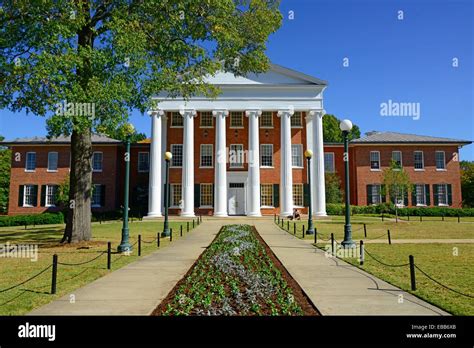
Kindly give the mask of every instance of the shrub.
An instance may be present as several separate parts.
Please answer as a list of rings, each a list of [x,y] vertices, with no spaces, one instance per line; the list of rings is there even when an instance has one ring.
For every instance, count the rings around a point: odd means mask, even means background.
[[[474,208],[461,208],[439,207],[408,207],[406,208],[398,208],[398,215],[401,216],[438,216],[455,217],[459,216],[464,217],[470,217],[474,216]],[[382,203],[384,204],[365,206],[351,206],[351,214],[362,214],[366,215],[371,214],[375,214],[379,215],[383,213],[386,214],[395,214],[395,206],[391,203]],[[328,215],[345,215],[345,206],[342,204],[327,204],[326,209]]]
[[[63,214],[59,212],[60,213],[51,213],[35,214],[27,215],[5,216],[0,216],[0,227],[9,226],[37,225],[52,224],[60,224],[64,223],[64,218]]]

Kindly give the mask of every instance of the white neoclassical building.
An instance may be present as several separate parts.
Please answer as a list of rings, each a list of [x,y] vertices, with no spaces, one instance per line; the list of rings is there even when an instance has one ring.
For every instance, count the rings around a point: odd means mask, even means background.
[[[158,109],[150,111],[152,135],[150,149],[149,196],[148,217],[162,217],[164,205],[165,166],[164,153],[170,150],[173,154],[170,170],[170,212],[186,217],[191,217],[198,213],[218,216],[243,215],[255,217],[270,214],[291,215],[295,207],[306,213],[310,199],[314,216],[326,216],[322,118],[324,114],[323,105],[323,92],[327,85],[326,81],[273,64],[268,72],[239,77],[223,72],[209,78],[208,82],[220,87],[222,93],[215,99],[196,96],[188,100],[157,95]],[[311,189],[309,189],[307,173],[307,162],[303,154],[306,149],[314,151],[311,163]]]

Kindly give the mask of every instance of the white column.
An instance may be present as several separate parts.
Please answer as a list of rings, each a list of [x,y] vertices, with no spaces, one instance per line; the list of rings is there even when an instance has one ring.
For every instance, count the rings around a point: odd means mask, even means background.
[[[309,115],[309,111],[306,114],[306,130],[307,148],[315,153],[313,143],[313,116]],[[312,214],[315,214],[315,189],[311,189],[311,193],[310,197],[312,209]],[[315,181],[314,158],[313,159],[310,163],[311,163],[311,169],[310,173],[311,177],[311,182],[314,186]]]
[[[162,180],[162,145],[161,141],[162,129],[162,123],[161,119],[164,114],[163,110],[158,110],[156,111],[152,111],[148,113],[151,117],[151,133],[150,156],[149,183],[149,198],[148,213],[147,217],[161,217],[162,215],[161,204]]]
[[[294,112],[292,108],[285,110],[279,110],[278,115],[281,120],[281,138],[280,152],[281,156],[280,165],[280,172],[281,176],[280,181],[280,200],[281,202],[280,215],[283,216],[293,215],[293,191],[292,168],[291,138],[291,121],[290,119]]]
[[[260,206],[260,175],[259,134],[259,125],[258,118],[261,114],[261,110],[247,110],[246,115],[249,120],[249,137],[248,141],[249,145],[249,154],[248,158],[249,162],[248,167],[248,195],[247,216],[261,216]]]
[[[182,187],[183,207],[181,212],[181,216],[186,217],[195,217],[194,210],[194,118],[196,115],[196,111],[191,109],[180,109],[180,113],[184,118],[183,141],[183,152],[182,175]]]
[[[216,139],[215,148],[215,169],[214,192],[214,216],[225,217],[227,216],[227,191],[226,168],[226,121],[225,117],[229,114],[227,110],[214,110],[212,115],[216,118],[215,135]]]
[[[309,110],[309,114],[313,117],[313,142],[314,150],[313,148],[314,157],[313,161],[314,179],[314,184],[312,189],[315,189],[314,214],[316,216],[326,216],[325,182],[324,152],[323,133],[323,126],[322,126],[324,111],[320,109]]]
[[[161,186],[162,190],[164,190],[164,186],[166,179],[166,174],[165,172],[166,164],[165,160],[164,155],[167,150],[167,116],[166,111],[163,116],[161,116],[162,125],[161,140],[161,153],[160,155],[162,159],[162,165]],[[161,204],[162,210],[164,213],[165,205],[165,200],[164,193],[161,198]]]

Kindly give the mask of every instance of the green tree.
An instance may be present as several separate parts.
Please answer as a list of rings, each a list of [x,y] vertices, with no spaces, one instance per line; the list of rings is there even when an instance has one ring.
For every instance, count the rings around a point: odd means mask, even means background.
[[[63,241],[72,242],[91,239],[91,188],[92,170],[90,164],[92,153],[91,134],[99,128],[108,130],[107,135],[127,121],[129,110],[136,109],[144,112],[155,106],[150,97],[164,91],[171,97],[180,95],[186,98],[198,94],[212,97],[219,93],[218,87],[205,84],[205,77],[223,69],[240,76],[250,72],[264,72],[270,65],[265,53],[268,36],[279,28],[282,17],[276,0],[211,0],[201,1],[179,0],[114,0],[74,0],[41,1],[17,0],[2,3],[0,14],[0,79],[2,86],[0,94],[0,108],[7,107],[14,111],[24,109],[37,115],[48,116],[47,125],[49,135],[71,134],[71,166],[69,200],[73,207],[67,220]]]
[[[4,146],[0,146],[0,213],[7,213],[8,209],[9,195],[10,175],[11,163],[11,150]],[[0,141],[4,140],[4,136],[0,136]]]
[[[381,194],[388,194],[389,198],[393,202],[395,206],[395,211],[398,218],[398,206],[400,202],[403,204],[404,198],[408,197],[412,189],[413,184],[412,183],[407,172],[394,161],[392,160],[389,167],[385,168],[382,173],[384,187],[384,191],[386,191]]]
[[[339,127],[341,120],[335,116],[331,114],[325,114],[323,118],[323,136],[324,142],[329,142],[342,143],[343,141],[342,133]],[[359,138],[361,134],[358,126],[354,124],[352,129],[348,136],[349,140],[355,139]]]
[[[112,131],[107,132],[107,135],[112,138],[118,140],[125,141],[129,134],[130,138],[131,143],[135,143],[143,140],[146,139],[146,134],[142,133],[140,133],[135,130],[130,134],[125,131],[125,127],[120,127]]]
[[[461,184],[463,203],[463,207],[474,207],[474,161],[460,161],[461,173]]]
[[[325,177],[326,202],[329,203],[342,203],[343,195],[341,188],[341,180],[338,174],[334,173],[327,173],[326,172]]]

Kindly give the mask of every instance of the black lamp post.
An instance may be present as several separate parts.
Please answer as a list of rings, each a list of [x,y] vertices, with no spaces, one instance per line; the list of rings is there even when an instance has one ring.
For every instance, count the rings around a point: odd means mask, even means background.
[[[308,227],[306,233],[306,234],[311,235],[315,233],[313,224],[312,215],[312,211],[311,192],[312,188],[311,187],[311,168],[310,166],[313,153],[310,149],[306,150],[304,154],[307,160],[307,170],[309,191],[309,195],[310,199],[309,198],[308,219]]]
[[[128,212],[129,208],[129,189],[130,167],[130,135],[134,132],[134,128],[132,124],[127,124],[125,127],[125,131],[127,135],[126,142],[126,151],[125,155],[126,167],[124,187],[123,222],[121,241],[120,245],[117,247],[118,252],[129,252],[132,250],[132,246],[129,242]]]
[[[168,220],[168,216],[169,200],[170,193],[169,172],[170,161],[172,158],[172,153],[170,152],[166,152],[165,155],[165,161],[166,165],[165,174],[165,190],[164,194],[165,204],[164,203],[165,209],[165,215],[164,226],[163,231],[161,235],[163,237],[168,237],[170,236],[170,232]]]
[[[352,238],[352,229],[350,221],[350,194],[349,171],[349,162],[348,139],[348,135],[352,127],[352,122],[349,120],[343,120],[340,124],[340,128],[343,134],[344,142],[344,151],[345,173],[345,218],[344,235],[344,239],[341,244],[345,248],[354,248],[356,245]]]

